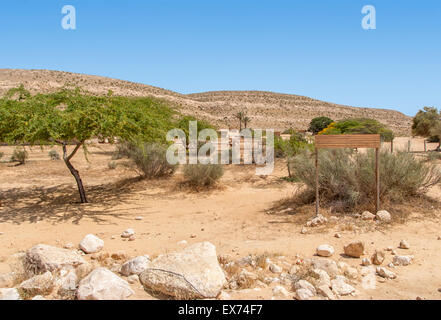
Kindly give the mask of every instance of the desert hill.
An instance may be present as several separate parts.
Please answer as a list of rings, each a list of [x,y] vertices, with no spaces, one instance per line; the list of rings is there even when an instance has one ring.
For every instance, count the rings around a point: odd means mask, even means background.
[[[115,95],[128,96],[152,96],[166,100],[178,107],[183,114],[192,115],[210,122],[220,127],[238,128],[238,123],[233,114],[242,111],[246,111],[252,120],[249,127],[258,128],[273,128],[277,130],[284,130],[292,127],[300,130],[306,129],[311,119],[317,116],[328,116],[336,120],[349,117],[367,117],[377,119],[390,127],[398,135],[410,135],[411,118],[397,111],[384,109],[364,108],[346,106],[322,101],[303,96],[260,91],[221,91],[189,94],[187,95],[148,85],[98,76],[86,75],[61,71],[37,70],[0,69],[0,95],[4,94],[7,90],[22,84],[33,93],[42,92],[51,92],[67,84],[78,86],[92,93],[99,95],[107,94],[111,90]]]

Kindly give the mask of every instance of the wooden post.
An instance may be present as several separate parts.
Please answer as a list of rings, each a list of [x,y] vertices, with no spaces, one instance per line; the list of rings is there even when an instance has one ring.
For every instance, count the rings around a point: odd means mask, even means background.
[[[391,153],[393,153],[394,148],[393,139],[391,141]]]
[[[427,142],[428,141],[424,140],[424,152],[427,152]]]
[[[316,217],[319,213],[319,176],[318,157],[318,148],[315,148],[315,166],[316,170],[315,175],[316,195]]]
[[[375,167],[376,185],[376,211],[377,213],[380,209],[380,180],[379,161],[379,148],[376,148]]]
[[[408,140],[408,152],[410,152],[411,146],[411,140]]]

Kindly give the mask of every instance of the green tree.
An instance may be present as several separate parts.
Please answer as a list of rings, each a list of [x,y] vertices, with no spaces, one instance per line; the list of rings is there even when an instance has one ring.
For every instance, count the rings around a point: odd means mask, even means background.
[[[246,115],[243,119],[244,127],[246,129],[248,124],[252,121],[251,118],[250,118],[247,116]]]
[[[440,115],[438,112],[437,108],[433,107],[424,107],[423,110],[419,110],[413,119],[412,128],[412,134],[415,135],[425,137],[429,137],[429,140],[439,142],[439,134],[436,134],[437,128],[441,122]]]
[[[330,125],[333,121],[333,120],[328,117],[323,116],[321,117],[317,117],[311,120],[308,130],[308,131],[313,133],[315,135]]]
[[[0,140],[12,144],[27,143],[31,145],[48,144],[57,144],[62,146],[64,162],[76,181],[82,204],[88,202],[81,178],[77,169],[72,165],[71,161],[81,147],[87,156],[86,140],[96,137],[107,138],[111,141],[116,138],[125,141],[164,141],[166,132],[176,126],[171,120],[175,112],[158,100],[147,98],[101,97],[92,96],[78,89],[73,90],[63,89],[55,93],[42,95],[28,96],[24,99],[14,100],[10,99],[8,95],[0,100]],[[73,148],[68,147],[73,144]]]

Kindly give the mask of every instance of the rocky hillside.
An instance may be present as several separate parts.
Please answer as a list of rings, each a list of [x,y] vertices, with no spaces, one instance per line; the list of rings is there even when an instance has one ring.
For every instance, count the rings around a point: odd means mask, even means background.
[[[195,116],[206,120],[220,127],[238,128],[238,124],[233,115],[239,111],[246,111],[252,120],[250,127],[257,128],[273,128],[277,130],[282,130],[293,127],[300,130],[306,129],[311,119],[317,116],[328,116],[336,120],[349,117],[367,117],[376,119],[386,124],[398,135],[410,135],[411,118],[397,111],[382,109],[352,107],[330,103],[302,96],[258,91],[222,91],[190,94],[186,95],[147,85],[97,76],[86,75],[59,71],[0,69],[0,95],[4,94],[8,89],[22,84],[33,93],[53,91],[67,84],[78,86],[95,94],[107,94],[110,89],[115,95],[132,96],[152,96],[164,99],[179,107],[182,113]]]

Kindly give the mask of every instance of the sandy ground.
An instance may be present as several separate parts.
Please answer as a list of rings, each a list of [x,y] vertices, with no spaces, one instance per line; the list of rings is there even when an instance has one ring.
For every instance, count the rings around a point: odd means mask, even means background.
[[[206,192],[196,193],[181,185],[182,176],[178,170],[173,178],[151,181],[139,180],[136,174],[122,164],[125,160],[118,160],[117,169],[108,169],[113,147],[109,145],[97,145],[89,148],[89,163],[81,153],[75,156],[73,163],[80,171],[90,200],[89,204],[77,204],[78,197],[73,178],[62,161],[51,161],[48,156],[48,148],[31,148],[29,162],[21,167],[5,161],[10,158],[13,148],[0,146],[0,152],[5,152],[0,165],[0,273],[9,271],[8,256],[26,250],[39,243],[61,246],[67,243],[78,244],[87,233],[94,233],[105,241],[105,251],[110,253],[123,250],[131,256],[148,254],[152,256],[181,249],[178,241],[185,240],[190,244],[202,241],[210,241],[215,245],[219,254],[228,254],[238,258],[250,254],[268,252],[292,258],[298,254],[303,257],[312,257],[318,245],[326,243],[336,247],[335,259],[355,266],[360,264],[361,259],[350,259],[340,255],[344,245],[353,240],[366,241],[368,253],[391,246],[397,248],[401,239],[406,239],[411,245],[410,250],[396,249],[399,254],[414,255],[416,259],[412,265],[393,269],[399,278],[377,284],[376,290],[367,290],[357,287],[360,292],[354,299],[414,299],[418,296],[427,299],[441,299],[441,275],[441,241],[437,240],[441,233],[439,216],[429,208],[417,210],[405,224],[394,224],[386,229],[374,225],[350,228],[345,224],[339,223],[304,235],[300,233],[302,226],[296,216],[296,207],[288,214],[268,214],[269,210],[279,202],[293,196],[298,186],[280,179],[287,175],[284,163],[278,161],[274,174],[265,178],[254,175],[254,166],[227,166],[219,187]],[[270,287],[259,291],[247,290],[232,294],[232,298],[268,299]],[[134,228],[137,237],[135,241],[123,241],[119,235],[127,228]],[[134,299],[152,299],[140,286],[136,286]],[[433,199],[441,200],[440,188],[436,187],[428,193]],[[414,147],[421,147],[421,139],[414,141]],[[341,233],[341,238],[334,238],[335,231]],[[407,146],[407,138],[401,138],[402,144]],[[386,265],[393,259],[388,253]],[[143,220],[134,220],[138,216],[142,216]]]

